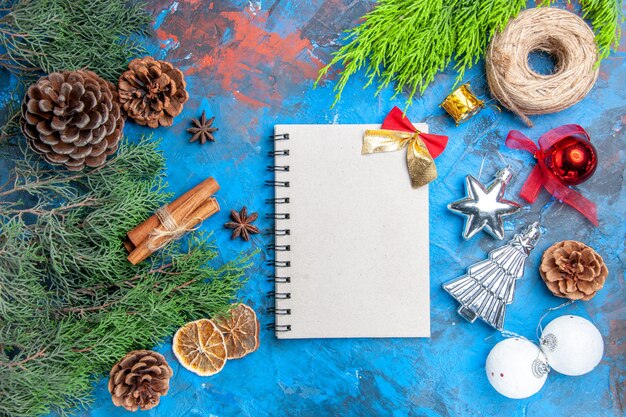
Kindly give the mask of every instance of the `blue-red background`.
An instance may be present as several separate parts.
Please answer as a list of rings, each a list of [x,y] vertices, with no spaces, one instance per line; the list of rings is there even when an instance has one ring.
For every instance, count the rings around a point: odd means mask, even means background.
[[[235,416],[517,416],[620,416],[624,414],[624,235],[624,124],[626,120],[626,53],[623,47],[603,62],[596,86],[582,102],[558,114],[534,117],[536,126],[529,130],[509,113],[488,108],[459,128],[437,105],[450,91],[456,76],[453,72],[442,73],[408,112],[410,119],[431,124],[431,132],[450,135],[449,147],[437,161],[439,177],[430,187],[431,235],[431,339],[323,340],[277,341],[271,332],[263,332],[260,350],[240,360],[229,362],[219,375],[201,378],[181,367],[173,356],[169,340],[159,347],[175,370],[169,394],[161,400],[160,406],[141,415],[184,417]],[[332,0],[235,1],[153,0],[148,5],[154,16],[155,37],[145,41],[155,57],[171,61],[184,70],[191,99],[171,128],[158,128],[153,134],[163,138],[170,188],[178,195],[208,176],[216,177],[222,186],[218,199],[223,211],[204,222],[203,229],[214,230],[223,261],[234,258],[240,251],[261,248],[242,298],[257,310],[262,324],[267,324],[265,292],[271,289],[265,279],[268,238],[258,235],[249,243],[229,240],[229,232],[222,228],[230,209],[245,205],[261,214],[269,210],[262,202],[273,193],[262,184],[272,176],[266,170],[266,153],[272,146],[268,138],[275,123],[379,123],[395,103],[403,107],[403,96],[393,100],[390,87],[375,98],[373,88],[363,91],[363,73],[351,78],[340,103],[331,110],[336,74],[313,90],[314,77],[340,43],[342,31],[351,27],[374,5],[372,1]],[[478,175],[483,159],[482,181],[488,182],[505,161],[518,172],[507,195],[514,200],[533,162],[529,154],[504,148],[503,141],[509,129],[519,129],[534,140],[547,130],[568,123],[579,123],[588,130],[599,152],[600,166],[592,179],[577,188],[598,204],[600,225],[597,229],[576,212],[542,193],[537,202],[506,223],[507,239],[525,224],[539,219],[546,231],[517,286],[514,303],[508,307],[506,328],[532,339],[542,312],[562,302],[550,294],[539,277],[537,267],[542,251],[557,240],[574,239],[586,242],[602,254],[611,272],[605,288],[589,302],[580,302],[552,315],[572,313],[592,319],[605,339],[605,357],[591,374],[573,378],[551,373],[542,391],[529,399],[513,401],[498,395],[488,383],[484,371],[485,357],[502,336],[481,323],[468,324],[455,313],[456,304],[441,288],[441,283],[462,274],[467,266],[485,258],[488,251],[501,244],[483,233],[467,243],[461,239],[462,219],[448,212],[446,204],[463,196],[465,174]],[[203,111],[216,116],[217,143],[188,143],[188,121]],[[112,405],[104,379],[94,387],[96,399],[92,409],[80,415],[98,417],[131,415]],[[482,62],[465,76],[480,96],[488,96]],[[125,132],[132,138],[149,131],[129,122]],[[260,217],[259,226],[269,228],[271,224]],[[385,313],[372,306],[373,315]]]

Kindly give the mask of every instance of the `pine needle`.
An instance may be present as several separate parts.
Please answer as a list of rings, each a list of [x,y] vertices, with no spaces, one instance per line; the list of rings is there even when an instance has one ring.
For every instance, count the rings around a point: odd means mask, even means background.
[[[331,62],[320,70],[315,85],[328,75],[331,68],[338,64],[343,67],[334,90],[336,94],[333,106],[340,100],[342,92],[351,76],[364,68],[367,80],[366,87],[377,83],[375,95],[394,82],[395,96],[403,92],[408,92],[407,107],[410,106],[415,95],[422,94],[438,73],[446,69],[453,60],[458,75],[455,83],[461,82],[467,70],[477,63],[484,53],[491,38],[526,6],[526,0],[381,0],[375,8],[363,18],[363,23],[348,31],[345,37],[346,44],[333,54]],[[590,19],[595,30],[601,59],[606,58],[619,43],[621,12],[618,0],[581,0],[584,17]],[[544,4],[551,4],[554,0],[546,0]]]
[[[594,29],[599,52],[599,61],[608,57],[613,50],[617,50],[621,36],[621,27],[620,23],[624,20],[623,12],[620,6],[620,0],[579,0],[583,13],[582,17],[590,21],[591,25]],[[554,4],[557,0],[544,0],[541,5],[548,6]]]
[[[65,70],[90,69],[112,82],[117,80],[131,58],[145,54],[146,50],[132,37],[146,33],[152,18],[146,11],[143,3],[129,2],[121,0],[20,0],[11,5],[11,1],[3,2],[9,11],[0,20],[0,43],[4,52],[0,57],[0,65],[20,76],[33,76],[41,72],[48,73]]]

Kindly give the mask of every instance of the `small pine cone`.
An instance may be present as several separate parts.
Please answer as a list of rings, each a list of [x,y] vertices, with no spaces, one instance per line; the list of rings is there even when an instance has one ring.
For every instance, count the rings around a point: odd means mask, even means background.
[[[161,397],[166,395],[169,389],[169,380],[173,373],[172,369],[161,354],[148,350],[137,350],[129,353],[111,369],[108,389],[116,406],[121,406],[130,411],[148,410],[158,405]]]
[[[608,275],[608,270],[601,256],[590,247],[578,241],[569,240],[555,243],[543,253],[540,269],[540,274],[549,289],[555,296],[575,300],[590,300],[602,288]]]
[[[158,61],[149,56],[139,59],[135,59],[130,62],[129,69],[122,74],[119,80],[119,90],[120,102],[127,115],[139,124],[155,128],[159,126],[171,126],[174,117],[181,113],[184,104],[188,99],[183,73],[165,61]]]
[[[64,165],[68,170],[78,171],[86,167],[97,167],[103,164],[108,156],[116,152],[123,133],[124,120],[120,107],[115,86],[91,71],[65,71],[61,73],[56,72],[41,78],[27,90],[22,106],[21,128],[31,148],[36,152],[42,155],[47,162],[57,165]]]

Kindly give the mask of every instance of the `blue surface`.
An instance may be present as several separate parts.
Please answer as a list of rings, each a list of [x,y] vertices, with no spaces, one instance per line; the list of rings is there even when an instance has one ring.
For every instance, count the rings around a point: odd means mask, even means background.
[[[199,377],[182,368],[173,356],[169,340],[159,347],[175,370],[170,391],[158,407],[141,415],[186,417],[233,416],[498,416],[620,416],[624,414],[624,235],[624,124],[626,120],[626,54],[623,48],[602,63],[600,76],[592,92],[578,105],[557,114],[532,118],[537,125],[529,130],[509,113],[488,108],[459,128],[438,106],[454,84],[455,73],[442,73],[408,112],[412,121],[430,123],[431,132],[450,135],[449,147],[437,161],[439,177],[430,187],[431,233],[431,339],[401,340],[311,340],[277,341],[271,332],[263,332],[260,350],[242,359],[229,362],[222,372],[212,377]],[[240,251],[261,248],[242,298],[258,311],[263,326],[269,322],[265,292],[272,289],[265,279],[266,237],[256,235],[250,243],[229,240],[229,232],[222,228],[230,210],[246,205],[251,211],[266,212],[263,201],[273,193],[262,185],[268,178],[266,153],[272,146],[267,138],[276,123],[380,123],[393,105],[403,106],[403,96],[391,101],[391,88],[374,98],[372,88],[362,92],[363,74],[351,78],[340,103],[330,110],[336,76],[314,91],[313,77],[335,48],[343,30],[352,27],[373,2],[331,0],[303,2],[298,0],[221,2],[160,0],[149,2],[154,15],[157,40],[148,41],[156,57],[170,60],[185,70],[190,99],[172,127],[154,130],[167,157],[170,188],[178,195],[208,176],[216,177],[222,186],[218,199],[223,211],[204,222],[203,229],[214,230],[223,260],[233,259]],[[525,275],[518,283],[514,303],[508,307],[506,329],[534,339],[537,322],[545,310],[563,301],[549,294],[536,269],[543,250],[556,241],[575,238],[592,246],[604,257],[610,272],[605,288],[589,302],[578,302],[550,316],[572,313],[592,319],[605,339],[605,357],[593,373],[580,377],[565,377],[552,372],[541,392],[526,400],[508,400],[491,389],[484,372],[484,361],[490,349],[503,337],[481,323],[469,324],[458,317],[454,300],[441,289],[441,283],[461,275],[468,265],[484,259],[488,251],[501,244],[484,233],[468,242],[461,240],[462,219],[447,211],[446,204],[464,195],[463,182],[466,174],[480,175],[485,183],[506,162],[517,171],[507,195],[514,200],[534,160],[528,153],[506,149],[502,144],[509,129],[518,129],[536,140],[543,132],[566,123],[579,123],[588,130],[599,152],[600,165],[593,178],[577,188],[598,204],[600,225],[597,229],[571,208],[556,202],[544,191],[537,202],[506,223],[507,238],[526,224],[539,219],[546,232],[530,258]],[[187,143],[188,120],[203,111],[216,116],[217,142],[203,145]],[[131,415],[112,405],[104,379],[96,385],[94,406],[80,415],[98,417]],[[480,96],[488,96],[482,62],[465,76]],[[129,122],[125,132],[132,138],[150,131]],[[272,227],[261,215],[259,227]]]

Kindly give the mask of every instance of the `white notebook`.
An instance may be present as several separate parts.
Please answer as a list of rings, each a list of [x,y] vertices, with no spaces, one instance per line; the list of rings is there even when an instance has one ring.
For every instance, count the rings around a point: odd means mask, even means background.
[[[428,185],[415,190],[411,187],[406,164],[406,150],[368,155],[361,155],[362,138],[366,129],[379,129],[381,125],[276,125],[275,130],[274,168],[276,181],[269,184],[275,187],[275,259],[269,263],[275,265],[274,290],[271,294],[276,302],[270,310],[274,315],[276,337],[283,339],[310,338],[386,337],[430,337],[429,290],[429,218]],[[427,132],[427,125],[415,124],[420,131]]]

